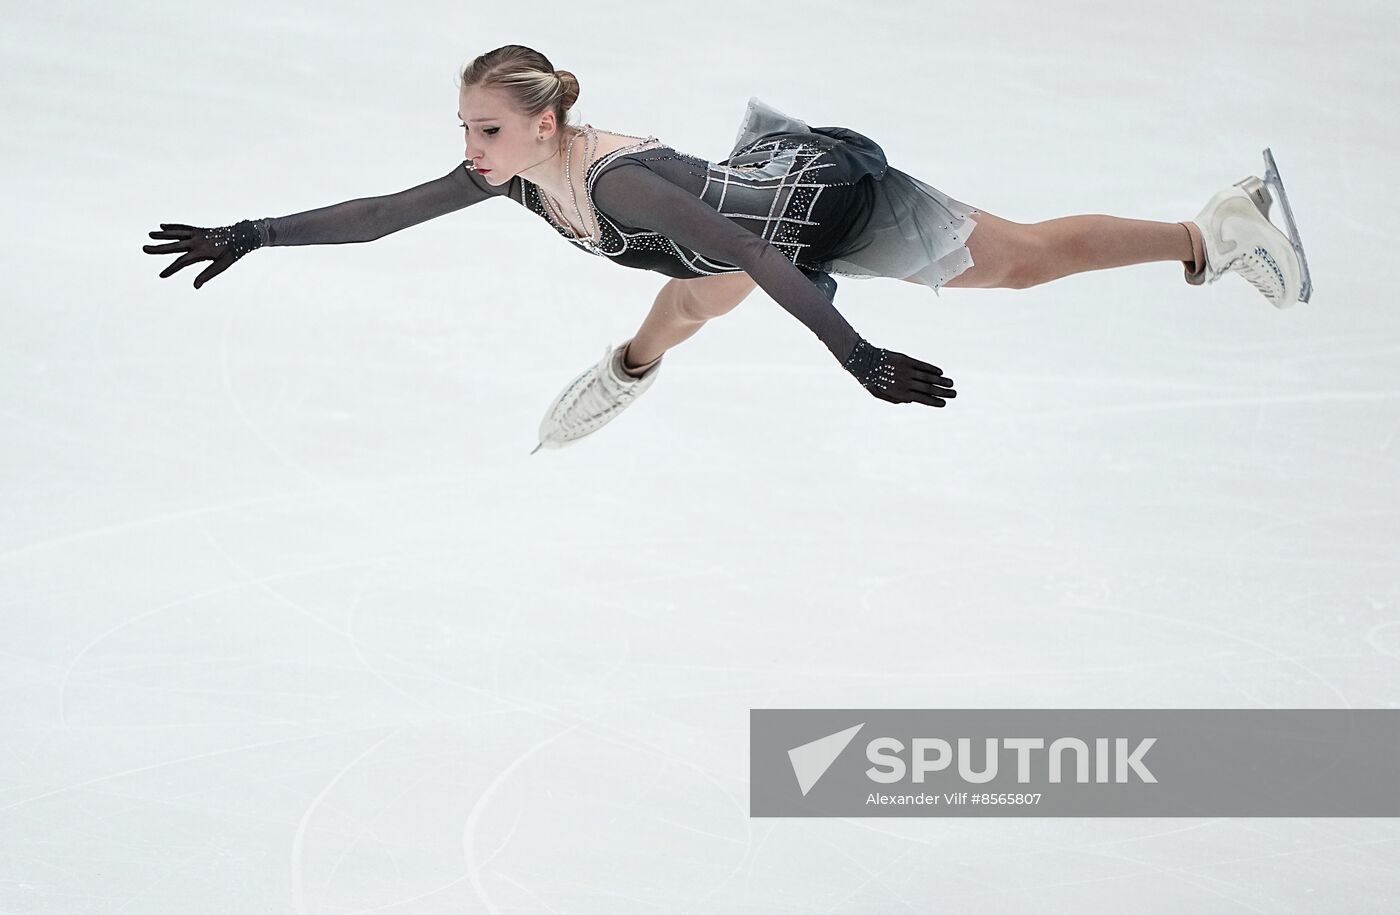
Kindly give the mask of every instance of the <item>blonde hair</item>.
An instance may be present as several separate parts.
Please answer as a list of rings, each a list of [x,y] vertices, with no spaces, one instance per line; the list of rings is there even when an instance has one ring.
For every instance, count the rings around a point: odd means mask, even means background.
[[[576,126],[568,121],[568,112],[579,98],[580,90],[577,78],[570,71],[556,70],[544,55],[528,47],[517,45],[506,45],[480,55],[463,69],[458,89],[477,87],[503,91],[517,111],[528,117],[538,117],[548,110],[554,110],[557,128],[555,138],[561,152],[568,129]]]

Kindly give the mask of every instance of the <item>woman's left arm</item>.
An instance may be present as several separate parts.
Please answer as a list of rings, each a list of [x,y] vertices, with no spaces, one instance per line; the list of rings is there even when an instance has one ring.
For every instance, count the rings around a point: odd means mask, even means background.
[[[813,332],[840,363],[876,397],[893,403],[916,402],[943,407],[943,399],[955,396],[950,379],[943,378],[941,369],[899,353],[873,347],[849,324],[826,295],[784,255],[763,238],[734,223],[696,197],[639,164],[623,161],[608,168],[595,182],[593,198],[599,209],[631,226],[650,229],[706,257],[742,268],[766,293]]]

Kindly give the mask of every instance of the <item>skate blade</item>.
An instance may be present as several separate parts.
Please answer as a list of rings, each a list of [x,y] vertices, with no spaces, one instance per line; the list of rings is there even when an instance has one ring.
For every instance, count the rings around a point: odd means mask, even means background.
[[[1301,270],[1301,286],[1298,299],[1303,302],[1309,302],[1312,289],[1310,273],[1305,254],[1288,198],[1270,148],[1264,148],[1263,155],[1267,170],[1262,183],[1271,187],[1278,198],[1286,224],[1286,228],[1292,245],[1298,257]]]

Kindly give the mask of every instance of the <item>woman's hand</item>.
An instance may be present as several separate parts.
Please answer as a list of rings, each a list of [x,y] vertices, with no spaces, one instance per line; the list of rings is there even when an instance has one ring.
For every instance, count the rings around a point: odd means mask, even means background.
[[[150,254],[184,253],[160,273],[160,278],[167,278],[190,264],[206,261],[214,262],[197,276],[193,284],[198,289],[250,251],[262,246],[262,235],[258,224],[250,220],[244,220],[231,226],[212,228],[195,227],[181,224],[160,224],[161,231],[148,233],[151,239],[172,239],[168,244],[143,246],[143,252]]]
[[[945,377],[940,368],[897,352],[874,347],[862,338],[843,365],[873,396],[891,403],[918,403],[938,407],[946,406],[946,400],[956,397],[952,379]]]

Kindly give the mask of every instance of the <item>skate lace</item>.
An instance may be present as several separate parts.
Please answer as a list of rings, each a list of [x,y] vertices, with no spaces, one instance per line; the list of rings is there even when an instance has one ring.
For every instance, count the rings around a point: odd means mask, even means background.
[[[1268,250],[1262,246],[1257,246],[1252,250],[1244,253],[1232,261],[1227,268],[1241,275],[1273,304],[1283,300],[1286,286],[1284,274]]]
[[[581,380],[581,387],[573,399],[566,398],[559,425],[566,438],[572,438],[593,431],[630,403],[635,396],[635,386],[622,387],[609,377],[607,364],[596,367]]]

